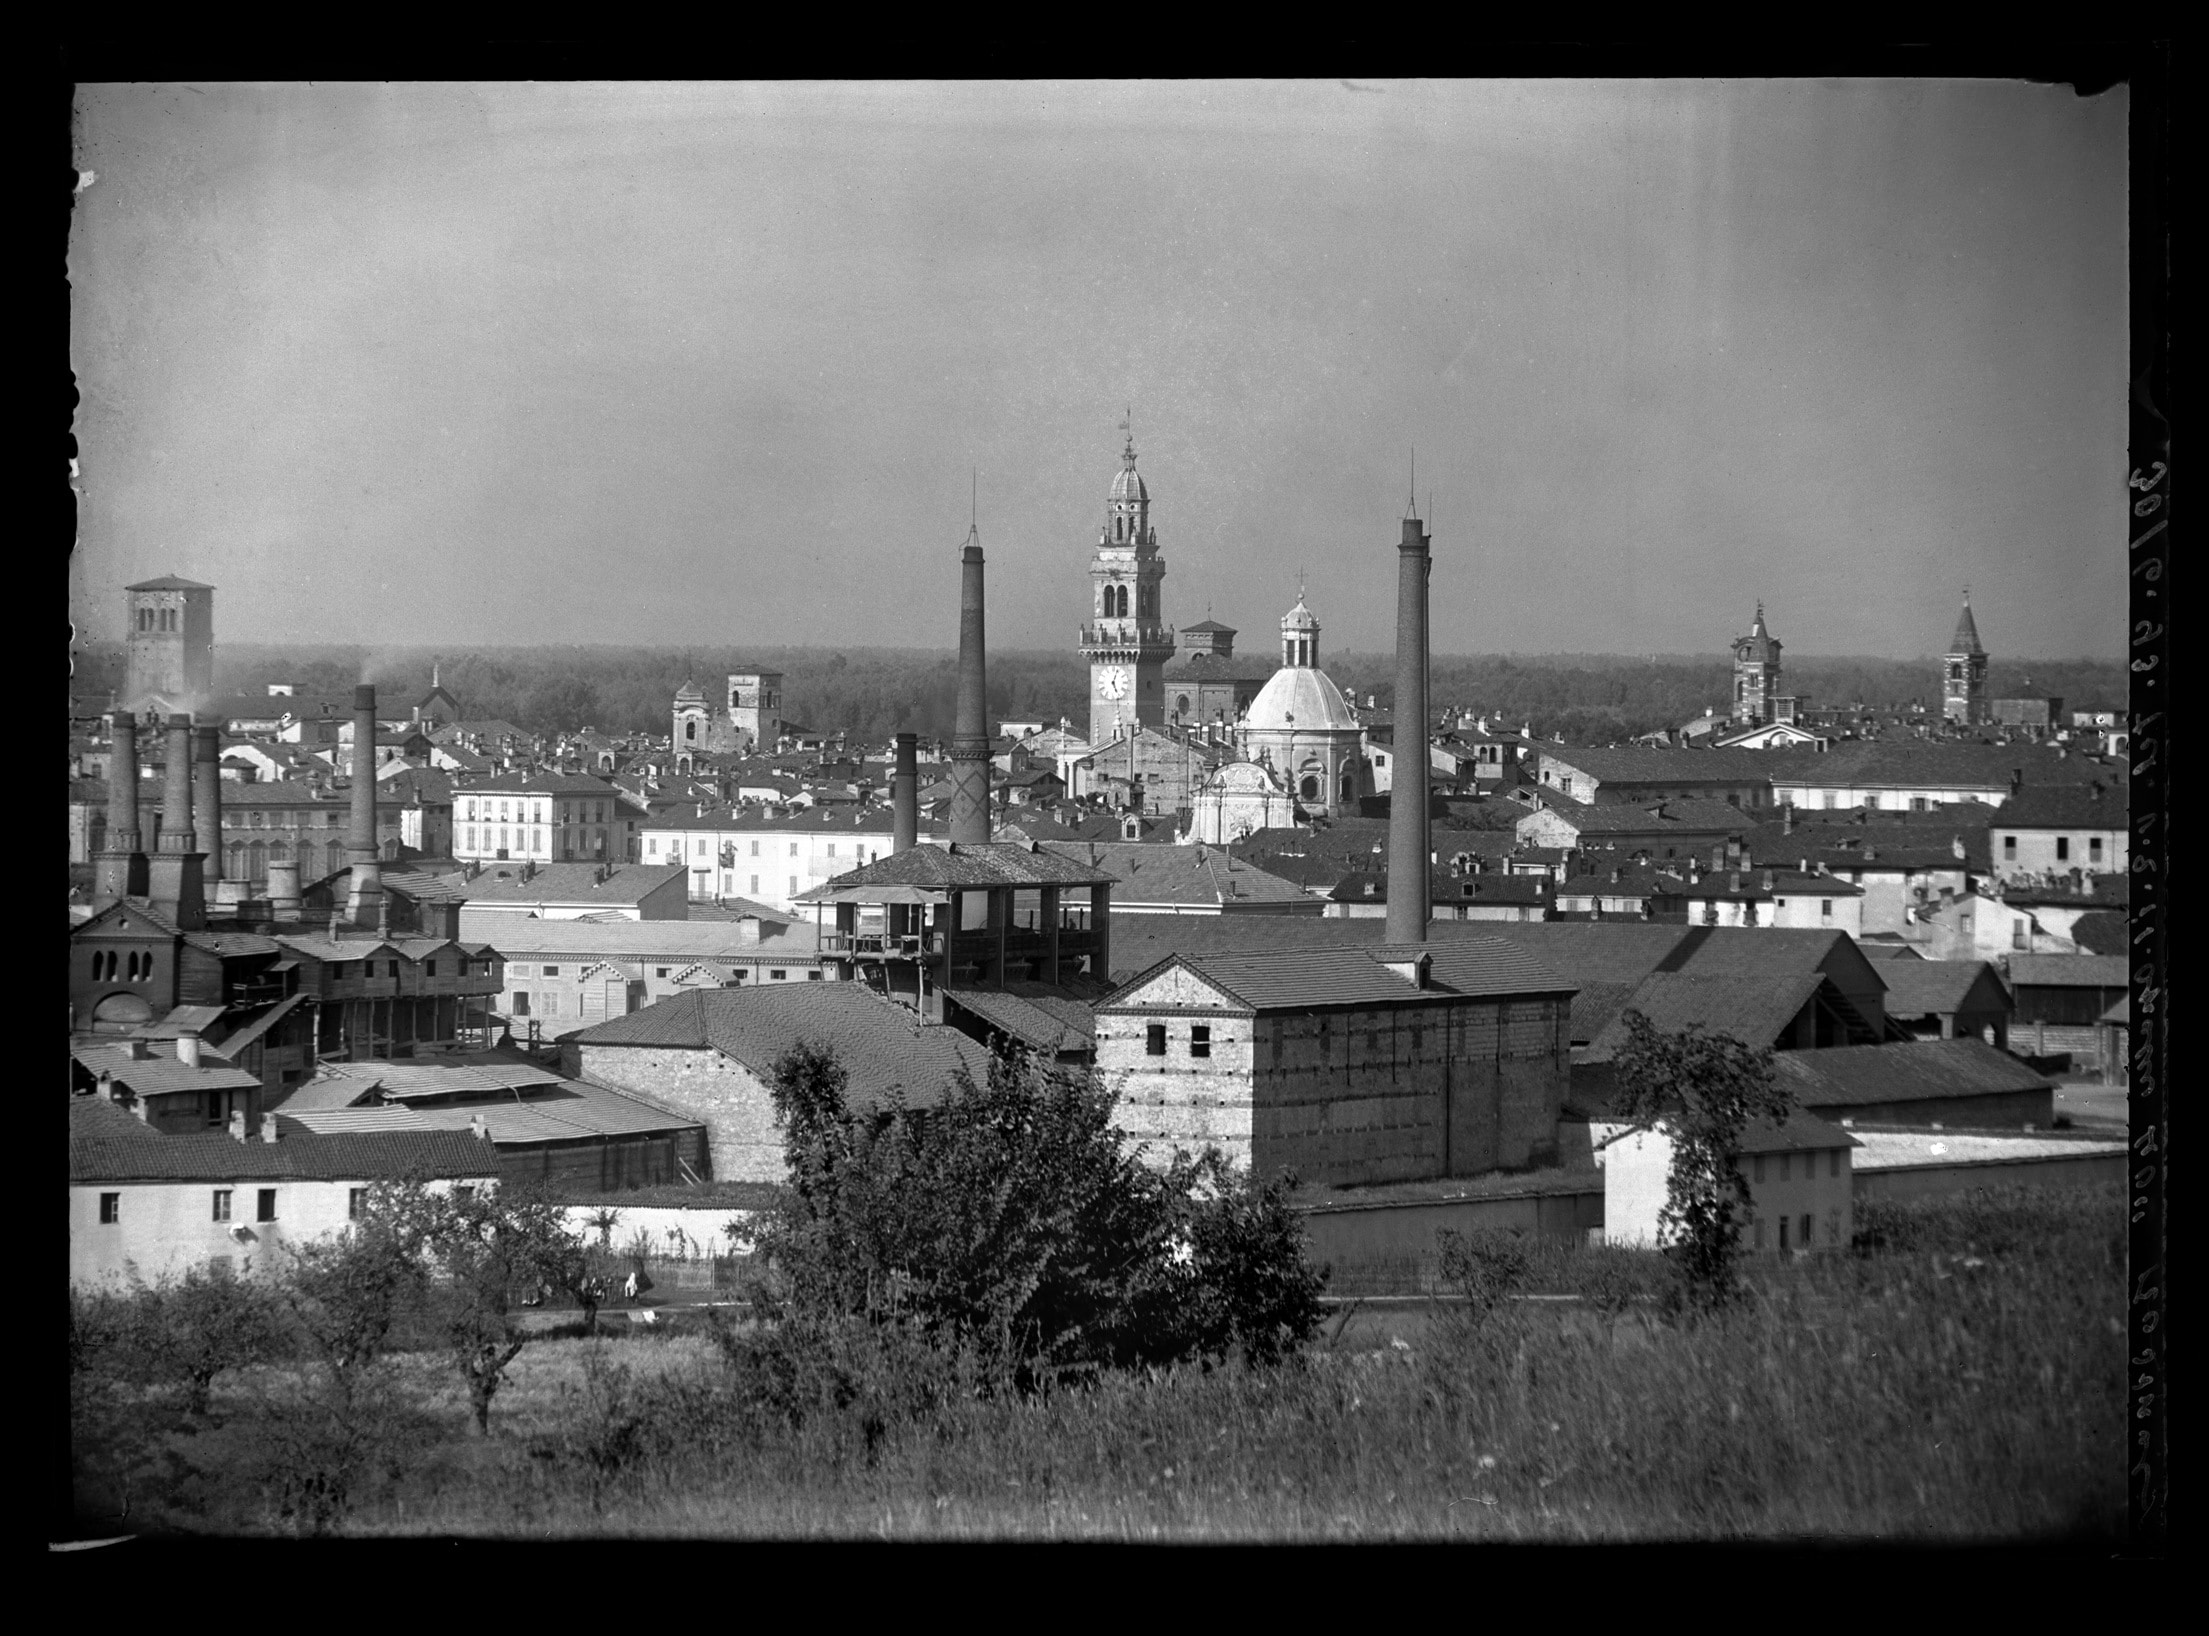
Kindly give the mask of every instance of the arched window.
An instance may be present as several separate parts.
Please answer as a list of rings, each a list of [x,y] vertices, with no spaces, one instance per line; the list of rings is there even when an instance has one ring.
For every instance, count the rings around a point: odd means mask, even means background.
[[[695,740],[697,724],[695,719],[686,719],[684,733],[686,742]]]
[[[289,848],[285,842],[279,840],[269,844],[268,857],[270,862],[284,862],[289,860]]]
[[[1306,775],[1300,782],[1299,789],[1301,797],[1307,800],[1317,800],[1320,795],[1320,781],[1316,775]]]
[[[259,878],[265,875],[267,850],[263,842],[255,841],[247,848],[247,878]]]
[[[151,1007],[138,996],[126,993],[117,993],[104,997],[93,1010],[92,1022],[95,1029],[104,1032],[122,1032],[153,1021]]]
[[[1346,772],[1341,779],[1341,797],[1346,803],[1354,798],[1354,776]]]
[[[333,873],[343,865],[343,851],[339,842],[332,840],[325,845],[325,868]]]

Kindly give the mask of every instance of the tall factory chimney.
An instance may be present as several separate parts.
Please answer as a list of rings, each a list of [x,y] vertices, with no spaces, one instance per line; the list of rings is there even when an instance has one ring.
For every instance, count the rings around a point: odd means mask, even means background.
[[[1400,543],[1394,717],[1396,770],[1390,806],[1387,943],[1408,944],[1426,941],[1430,911],[1430,828],[1427,733],[1429,538],[1416,514],[1404,518]]]
[[[345,918],[350,925],[375,925],[381,890],[375,816],[376,688],[365,683],[355,687],[350,804],[350,825],[346,851],[349,879]]]
[[[971,530],[962,554],[959,673],[954,736],[951,749],[952,781],[948,839],[960,845],[986,844],[990,838],[989,788],[991,744],[987,727],[984,610],[984,559],[977,528]]]
[[[110,753],[108,771],[109,794],[106,839],[96,858],[95,906],[104,908],[128,895],[143,895],[147,889],[147,868],[139,822],[139,777],[135,717],[127,712],[113,712],[109,718]]]
[[[197,849],[192,810],[192,766],[194,735],[191,715],[179,713],[169,716],[161,829],[156,852],[148,859],[148,896],[156,907],[187,931],[205,928],[203,858]]]
[[[234,903],[242,898],[242,882],[223,883],[223,856],[221,783],[219,766],[221,728],[213,725],[201,725],[194,731],[193,790],[193,826],[205,860],[202,871],[205,895],[211,902]]]
[[[901,732],[895,735],[895,754],[892,799],[893,833],[893,855],[908,851],[918,842],[918,822],[916,733]]]

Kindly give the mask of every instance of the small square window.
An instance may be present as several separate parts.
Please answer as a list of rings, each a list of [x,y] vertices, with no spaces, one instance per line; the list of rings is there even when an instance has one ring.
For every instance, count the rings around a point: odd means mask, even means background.
[[[807,976],[809,981],[819,981],[824,980],[824,974],[817,969],[808,971]]]
[[[2006,835],[2002,838],[2003,854],[2005,861],[2014,861],[2017,856],[2017,837],[2013,835]]]
[[[226,1222],[231,1219],[233,1193],[230,1189],[213,1190],[211,1220],[215,1222]]]
[[[655,968],[655,975],[659,978],[663,979],[667,977],[670,969],[665,967]]]
[[[1152,1056],[1164,1056],[1166,1052],[1167,1028],[1162,1024],[1149,1024],[1146,1030],[1146,1054]]]
[[[771,969],[769,973],[771,980],[787,980],[787,971],[783,969]]]
[[[547,965],[542,968],[542,975],[548,977],[556,977],[560,975],[561,968],[556,965]]]
[[[258,1190],[256,1219],[261,1222],[274,1222],[277,1218],[277,1190],[272,1187]]]
[[[119,1220],[119,1207],[120,1195],[117,1191],[99,1194],[99,1220],[101,1224],[117,1224]]]
[[[2091,837],[2088,842],[2089,856],[2090,861],[2097,863],[2101,862],[2103,858],[2103,840],[2098,837]]]
[[[1190,1053],[1192,1057],[1208,1058],[1211,1050],[1210,1030],[1207,1025],[1194,1025],[1191,1030]]]

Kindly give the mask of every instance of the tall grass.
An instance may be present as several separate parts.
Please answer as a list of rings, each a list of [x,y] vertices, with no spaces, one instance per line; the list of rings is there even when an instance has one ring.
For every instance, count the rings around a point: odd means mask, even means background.
[[[1717,1537],[1988,1538],[2116,1536],[2123,1518],[2122,1200],[2114,1188],[1866,1206],[1864,1253],[1752,1263],[1743,1301],[1712,1319],[1672,1326],[1581,1251],[1536,1252],[1534,1282],[1592,1281],[1617,1297],[1570,1303],[1497,1302],[1356,1322],[1282,1367],[1111,1373],[1082,1389],[1004,1392],[966,1365],[869,1332],[791,1363],[760,1329],[540,1344],[522,1355],[489,1440],[468,1441],[458,1395],[424,1369],[408,1400],[445,1435],[415,1442],[403,1477],[352,1507],[343,1528],[366,1533],[966,1537],[1659,1539]],[[134,1525],[229,1531],[277,1526],[250,1484],[222,1480],[258,1447],[252,1383],[224,1379],[216,1388],[215,1424],[146,1453],[193,1464],[190,1483],[141,1474]]]

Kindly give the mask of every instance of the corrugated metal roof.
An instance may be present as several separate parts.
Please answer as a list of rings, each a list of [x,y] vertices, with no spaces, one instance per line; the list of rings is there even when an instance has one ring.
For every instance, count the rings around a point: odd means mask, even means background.
[[[488,1101],[470,1104],[410,1107],[407,1111],[431,1129],[466,1132],[480,1116],[494,1144],[524,1144],[612,1136],[641,1135],[696,1128],[700,1121],[660,1109],[592,1081],[561,1081],[556,1088],[533,1092],[520,1101]]]
[[[152,1052],[143,1060],[134,1060],[127,1050],[118,1046],[73,1046],[72,1057],[95,1077],[104,1072],[111,1073],[115,1081],[141,1096],[254,1088],[261,1084],[255,1076],[224,1063],[204,1061],[198,1068],[185,1065],[171,1053]]]
[[[402,1107],[390,1106],[299,1109],[288,1101],[281,1110],[285,1118],[316,1134],[359,1132],[426,1130],[437,1128],[414,1111]]]
[[[1976,1037],[1779,1052],[1773,1058],[1782,1080],[1806,1107],[1849,1106],[2015,1093],[2049,1086],[2047,1077]]]

